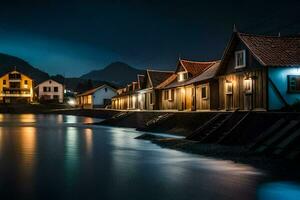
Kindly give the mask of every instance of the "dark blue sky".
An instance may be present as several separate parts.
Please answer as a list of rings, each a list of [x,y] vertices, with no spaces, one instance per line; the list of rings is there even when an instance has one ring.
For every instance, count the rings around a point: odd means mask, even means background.
[[[293,34],[300,33],[300,4],[296,1],[283,1],[279,3],[275,1],[204,1],[176,0],[120,1],[69,1],[32,0],[22,1],[11,0],[6,3],[1,1],[0,12],[0,52],[17,56],[26,60],[35,66],[52,74],[60,73],[69,76],[78,76],[93,69],[99,69],[114,61],[123,61],[135,67],[142,68],[173,69],[179,55],[183,58],[200,60],[219,59],[231,34],[233,23],[237,24],[238,29],[245,32],[276,34]]]

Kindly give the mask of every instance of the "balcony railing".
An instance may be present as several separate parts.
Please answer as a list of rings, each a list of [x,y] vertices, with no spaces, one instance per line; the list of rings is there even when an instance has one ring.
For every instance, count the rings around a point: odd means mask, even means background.
[[[30,97],[31,95],[30,89],[18,88],[3,88],[3,90],[1,94],[0,95],[0,96],[5,97]]]

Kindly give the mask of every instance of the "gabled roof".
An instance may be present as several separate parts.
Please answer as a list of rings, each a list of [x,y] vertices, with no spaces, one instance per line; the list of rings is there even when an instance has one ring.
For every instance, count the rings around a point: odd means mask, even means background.
[[[176,66],[181,66],[194,77],[200,74],[210,67],[211,66],[216,63],[216,61],[202,62],[179,59],[178,65]],[[178,72],[178,67],[177,70]]]
[[[158,89],[162,89],[168,85],[169,85],[175,81],[177,80],[177,74],[173,73],[175,74],[173,74],[168,78],[156,87]]]
[[[52,79],[48,79],[40,83],[35,87],[37,87],[42,84],[49,81],[55,82],[61,85],[64,85],[58,81]]]
[[[222,67],[228,60],[228,58],[231,54],[236,43],[238,39],[245,45],[250,52],[261,65],[266,66],[293,66],[300,65],[300,35],[294,36],[274,36],[258,35],[236,32],[234,32],[225,50],[222,58],[221,65]]]
[[[167,71],[151,70],[147,70],[147,74],[151,85],[154,89],[155,88],[161,83],[171,76],[171,75],[175,73],[171,71]]]
[[[214,78],[215,77],[220,65],[220,61],[214,61],[214,64],[209,66],[207,69],[197,76],[186,81],[182,82],[180,82],[174,81],[164,87],[166,89],[172,88],[189,85],[194,83],[206,81]]]
[[[18,73],[23,75],[33,80],[33,78],[32,77],[17,70],[9,70],[11,71],[4,72],[0,74],[0,77],[2,77],[6,75],[7,74],[14,73]]]
[[[107,87],[114,91],[115,91],[117,90],[112,87],[106,84],[104,84],[102,85],[97,87],[86,91],[82,93],[77,95],[78,96],[83,96],[90,95],[96,92],[97,90]]]

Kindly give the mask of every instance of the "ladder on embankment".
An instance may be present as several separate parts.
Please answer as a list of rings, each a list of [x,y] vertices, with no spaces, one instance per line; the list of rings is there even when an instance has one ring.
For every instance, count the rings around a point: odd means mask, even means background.
[[[223,121],[219,127],[214,130],[210,131],[210,133],[205,136],[202,140],[199,141],[202,143],[218,143],[227,136],[230,135],[231,132],[233,128],[235,128],[240,125],[241,122],[247,117],[248,113],[249,112],[241,112],[235,111],[237,112],[234,112],[226,118],[227,119]]]
[[[200,142],[203,143],[218,143],[222,141],[226,138],[230,136],[232,132],[233,131],[246,119],[249,114],[249,112],[240,112],[236,111],[232,113],[219,113],[217,114],[203,125],[201,126],[186,138],[190,140],[195,140]]]
[[[295,119],[291,120],[285,119],[286,118],[281,118],[258,137],[253,144],[249,147],[249,151],[258,154],[265,154],[285,157],[290,158],[294,158],[300,155],[300,150],[299,146],[300,140],[300,120]]]
[[[206,137],[208,135],[213,131],[220,127],[224,122],[225,121],[229,118],[231,114],[229,113],[217,113],[216,115],[209,120],[194,131],[189,135],[186,138],[186,139],[191,140],[195,140],[199,141]]]
[[[162,123],[168,119],[172,116],[174,116],[174,113],[164,113],[166,114],[159,115],[146,122],[145,126],[149,128],[152,127],[157,126]]]

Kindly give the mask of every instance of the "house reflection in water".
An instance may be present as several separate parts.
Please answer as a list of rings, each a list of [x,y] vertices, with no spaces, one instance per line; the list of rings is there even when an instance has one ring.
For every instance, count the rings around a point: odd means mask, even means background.
[[[91,129],[85,129],[84,132],[85,141],[86,151],[87,156],[91,156],[92,155],[93,141],[93,130]]]
[[[78,134],[78,129],[74,127],[67,127],[66,131],[65,146],[65,168],[67,179],[67,180],[71,182],[73,181],[74,173],[75,175],[78,169],[79,156],[78,138],[79,132]]]
[[[25,175],[29,176],[30,175],[31,175],[36,162],[36,129],[33,127],[22,127],[20,128],[19,139],[20,137],[19,143],[20,141],[21,159],[22,168],[24,171]]]

